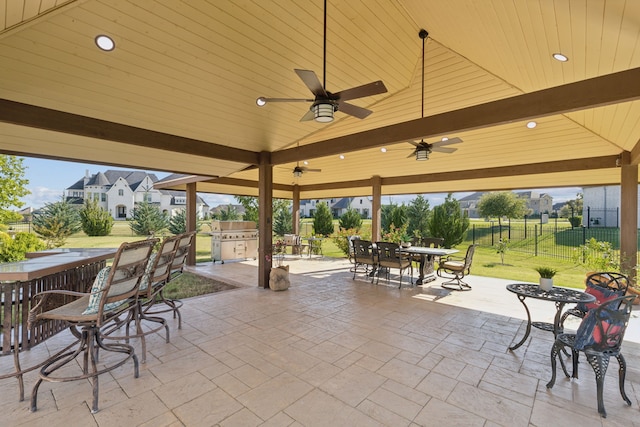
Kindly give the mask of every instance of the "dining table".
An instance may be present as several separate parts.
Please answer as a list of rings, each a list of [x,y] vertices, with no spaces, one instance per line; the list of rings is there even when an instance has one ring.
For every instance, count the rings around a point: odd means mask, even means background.
[[[507,290],[515,294],[524,307],[527,315],[527,324],[524,336],[519,342],[509,347],[509,350],[515,350],[525,343],[530,334],[532,326],[538,329],[553,332],[555,339],[563,330],[561,319],[563,309],[566,304],[571,303],[590,303],[595,301],[595,297],[588,293],[575,289],[560,287],[553,287],[549,290],[542,289],[539,284],[531,283],[513,283],[506,286]],[[553,323],[547,322],[532,322],[530,311],[526,302],[527,297],[528,298],[552,302],[556,305],[556,311]]]
[[[114,257],[118,248],[57,248],[44,251],[28,253],[25,260],[0,264],[0,356],[14,355],[14,372],[0,372],[0,380],[13,377],[18,378],[19,386],[20,400],[24,399],[23,374],[41,366],[37,365],[26,368],[21,367],[19,353],[30,349],[66,328],[65,321],[44,321],[29,327],[28,322],[30,309],[35,303],[35,295],[39,292],[50,290],[67,290],[81,292],[89,291],[98,272],[106,266],[108,260]],[[50,298],[52,308],[68,303],[73,297],[61,295]]]
[[[437,256],[446,256],[460,252],[456,249],[442,248],[416,246],[410,245],[412,246],[401,246],[401,252],[407,254],[420,256],[419,269],[419,277],[415,284],[419,285],[430,282],[436,279],[434,264],[434,258]]]

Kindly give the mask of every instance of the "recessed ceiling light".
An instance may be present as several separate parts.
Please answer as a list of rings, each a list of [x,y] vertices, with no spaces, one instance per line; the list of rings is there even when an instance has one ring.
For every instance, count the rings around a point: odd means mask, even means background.
[[[115,46],[115,43],[112,38],[106,35],[98,35],[95,39],[96,44],[101,50],[106,51],[110,51],[114,50]]]
[[[442,136],[441,141],[446,141],[450,138],[446,137],[443,137]]]
[[[569,58],[561,53],[555,53],[551,56],[553,56],[553,58],[561,62],[567,62]]]
[[[345,158],[345,156],[344,155],[340,155],[339,157],[341,160]]]
[[[380,151],[384,153],[387,152],[387,149],[383,147],[383,148],[380,149]]]
[[[530,129],[532,129],[536,127],[537,126],[537,122],[533,121],[529,121],[531,122],[528,122],[526,126]]]
[[[305,165],[308,165],[308,161],[303,161],[304,166]]]
[[[265,105],[266,105],[266,99],[264,97],[260,97],[256,99],[256,102],[257,106],[261,107]]]

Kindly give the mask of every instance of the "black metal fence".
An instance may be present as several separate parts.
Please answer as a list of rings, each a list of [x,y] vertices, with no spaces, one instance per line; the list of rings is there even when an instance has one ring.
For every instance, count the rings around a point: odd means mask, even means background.
[[[23,221],[19,222],[9,223],[7,225],[9,231],[18,232],[31,232],[33,231],[32,227],[32,223],[28,221]]]
[[[496,246],[501,239],[509,241],[508,247],[510,251],[525,253],[535,256],[544,256],[569,260],[573,258],[576,249],[592,238],[602,242],[609,242],[613,250],[618,251],[620,247],[619,236],[619,228],[591,227],[573,227],[550,222],[546,224],[496,224],[472,224],[467,233],[466,241],[483,246]]]

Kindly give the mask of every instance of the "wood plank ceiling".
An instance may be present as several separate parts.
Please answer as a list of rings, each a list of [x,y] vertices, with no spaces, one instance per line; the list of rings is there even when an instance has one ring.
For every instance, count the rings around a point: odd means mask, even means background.
[[[436,130],[434,117],[454,118],[450,112],[640,68],[640,2],[635,0],[482,0],[328,0],[326,71],[326,87],[333,92],[381,79],[389,92],[352,101],[375,112],[362,121],[338,111],[333,123],[299,122],[309,106],[303,103],[273,103],[259,109],[254,102],[258,96],[308,98],[311,94],[293,70],[297,68],[313,70],[323,80],[323,1],[261,0],[226,1],[124,0],[0,0],[0,152],[221,178],[198,183],[198,190],[257,195],[257,161],[260,151],[272,152],[277,197],[291,197],[293,184],[299,184],[302,199],[371,194],[370,178],[381,175],[384,194],[418,193],[615,184],[621,181],[615,158],[625,152],[637,164],[640,136],[639,82],[622,79],[631,94],[601,107],[602,97],[598,90],[585,94],[585,107],[568,112],[556,98],[555,114],[540,114],[535,129],[526,128],[525,107],[514,106],[521,118],[470,127],[471,118],[447,122],[447,132]],[[433,153],[425,163],[411,158],[412,146],[392,126],[421,119],[421,27],[430,32],[426,45],[424,122],[406,130],[411,139],[433,142],[445,136],[463,139],[453,154]],[[113,36],[117,47],[111,52],[98,51],[93,40],[99,33]],[[331,141],[362,132],[366,136],[354,143],[332,148]],[[308,167],[322,169],[294,178],[291,171],[297,162],[306,162]],[[564,64],[551,57],[558,51],[570,57]]]

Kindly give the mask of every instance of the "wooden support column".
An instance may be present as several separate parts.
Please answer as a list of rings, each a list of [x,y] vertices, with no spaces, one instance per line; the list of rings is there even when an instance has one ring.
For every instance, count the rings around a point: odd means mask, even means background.
[[[293,198],[292,196],[293,201],[292,212],[293,234],[300,235],[300,189],[298,184],[294,184],[293,189]]]
[[[372,223],[371,238],[373,242],[380,241],[381,239],[381,183],[382,181],[380,175],[376,175],[372,177]]]
[[[634,164],[629,164],[629,153],[625,152],[622,156],[621,161],[621,205],[620,213],[621,217],[620,238],[620,249],[621,271],[625,272],[634,283],[638,272],[634,269],[637,264],[638,219],[638,165]]]
[[[186,204],[187,208],[186,223],[186,231],[190,232],[196,230],[197,226],[197,211],[196,213],[197,202],[196,183],[190,183],[186,185]],[[196,249],[195,238],[193,243],[190,248],[186,260],[186,265],[193,266],[196,264]]]
[[[259,195],[258,199],[259,209],[259,238],[258,261],[258,286],[264,288],[269,288],[269,277],[272,266],[272,262],[271,258],[272,252],[272,208],[273,186],[273,166],[271,163],[270,153],[262,151],[259,157]]]

